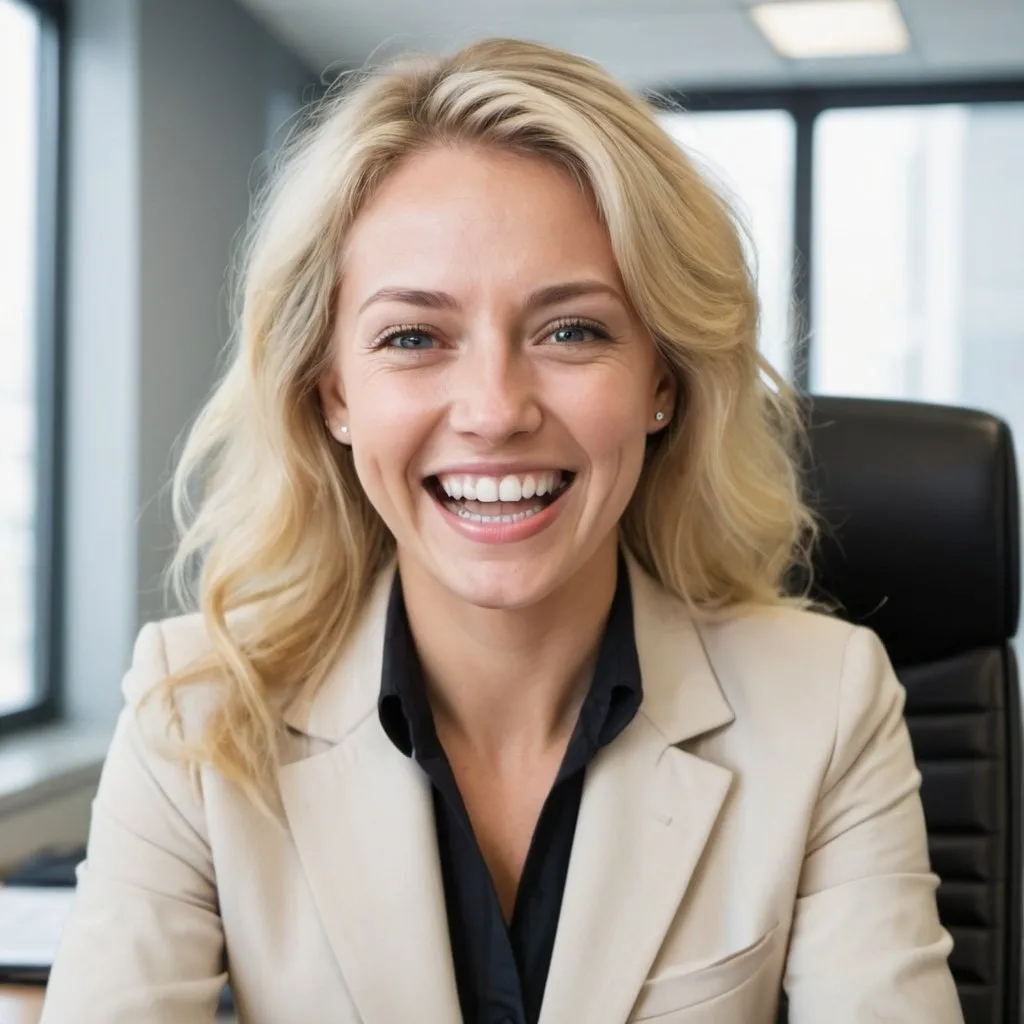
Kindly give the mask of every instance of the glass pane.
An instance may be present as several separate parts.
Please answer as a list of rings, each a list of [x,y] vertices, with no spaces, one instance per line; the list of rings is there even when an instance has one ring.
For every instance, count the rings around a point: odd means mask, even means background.
[[[1024,448],[1024,201],[1024,103],[836,110],[820,116],[815,133],[812,390],[824,393],[899,398],[963,405],[993,412],[1011,423],[1020,462]]]
[[[763,354],[784,377],[791,377],[791,303],[793,256],[793,206],[795,150],[795,126],[792,116],[784,110],[660,114],[659,120],[676,141],[692,156],[718,191],[725,194],[750,230],[754,251],[747,254],[757,273],[761,312],[760,347]]]
[[[30,704],[36,690],[33,678],[36,442],[35,431],[35,332],[38,115],[39,29],[36,13],[15,0],[0,0],[0,136],[4,141],[4,156],[0,163],[0,715]]]

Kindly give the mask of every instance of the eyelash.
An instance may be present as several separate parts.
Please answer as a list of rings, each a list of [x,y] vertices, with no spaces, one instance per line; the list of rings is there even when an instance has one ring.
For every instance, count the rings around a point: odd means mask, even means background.
[[[561,330],[575,328],[587,330],[594,334],[599,341],[607,341],[611,340],[611,335],[603,328],[599,325],[591,321],[585,319],[574,317],[569,317],[554,323],[549,330],[549,335]]]
[[[376,351],[388,347],[393,340],[404,335],[417,334],[421,334],[433,338],[428,328],[422,325],[410,324],[404,324],[396,327],[387,332],[376,340],[372,345],[372,349]],[[418,351],[416,350],[403,350],[406,351]],[[396,349],[396,351],[404,351],[402,350]]]
[[[557,321],[548,328],[548,335],[567,329],[583,329],[591,332],[600,341],[610,341],[612,336],[603,328],[594,322],[576,317],[569,317]],[[435,340],[429,329],[425,325],[407,324],[398,326],[388,331],[374,342],[372,348],[378,350],[388,348],[394,340],[405,335],[416,334],[423,335]],[[588,342],[579,343],[560,343],[565,347],[580,347]],[[394,351],[417,352],[424,349],[404,349],[393,348]]]

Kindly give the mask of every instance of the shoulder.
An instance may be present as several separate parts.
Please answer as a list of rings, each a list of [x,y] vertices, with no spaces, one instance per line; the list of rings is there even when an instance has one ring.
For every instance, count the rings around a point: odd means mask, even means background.
[[[740,604],[717,612],[695,616],[683,601],[637,567],[631,566],[637,647],[646,684],[663,691],[648,703],[670,715],[687,715],[696,702],[707,708],[724,698],[732,714],[735,735],[750,727],[760,734],[792,735],[797,722],[805,727],[796,733],[807,736],[836,734],[840,718],[861,719],[873,702],[890,705],[903,695],[879,637],[872,631],[827,614],[781,605]]]
[[[858,628],[843,620],[826,614],[783,606],[760,606],[744,605],[711,619],[698,622],[698,628],[708,652],[738,668],[756,665],[762,672],[774,669],[789,673],[795,670],[817,672],[834,670],[841,665],[847,648]]]
[[[201,613],[192,613],[149,622],[142,626],[135,640],[130,665],[123,678],[122,690],[127,706],[134,711],[140,725],[159,734],[177,733],[179,739],[196,739],[209,715],[217,703],[222,687],[213,663],[214,648]],[[198,669],[194,679],[170,689],[163,686],[170,677],[191,667]]]
[[[718,682],[739,716],[743,709],[770,715],[799,716],[805,723],[817,717],[839,731],[895,704],[902,707],[903,693],[880,638],[871,630],[825,614],[782,607],[742,607],[726,617],[698,624],[698,630]]]
[[[191,613],[148,622],[143,625],[136,637],[132,658],[132,665],[167,674],[180,670],[183,665],[209,652],[213,648],[201,613]]]

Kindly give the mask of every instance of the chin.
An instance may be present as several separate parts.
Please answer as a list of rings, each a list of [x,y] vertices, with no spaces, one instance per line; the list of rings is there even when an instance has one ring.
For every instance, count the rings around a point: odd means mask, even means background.
[[[526,608],[542,602],[558,587],[558,575],[553,564],[545,566],[534,559],[525,559],[519,562],[483,561],[473,563],[468,560],[452,559],[437,574],[439,581],[458,599],[470,605],[493,610],[512,610]]]

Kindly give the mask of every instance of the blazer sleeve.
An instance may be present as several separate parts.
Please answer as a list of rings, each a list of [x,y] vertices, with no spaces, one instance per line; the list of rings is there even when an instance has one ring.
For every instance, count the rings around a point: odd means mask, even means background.
[[[903,713],[905,695],[879,639],[870,630],[855,628],[848,640],[839,690],[834,747],[815,808],[800,879],[785,976],[790,1024],[859,1024],[871,1021],[926,1021],[930,1024],[962,1024],[962,1012],[947,960],[953,942],[939,921],[936,899],[937,878],[930,870],[924,817],[919,794],[920,782]]]
[[[169,672],[160,627],[152,623],[143,627],[136,641],[132,664],[122,686],[129,703],[120,715],[93,806],[86,860],[79,867],[75,902],[53,965],[40,1024],[212,1024],[225,979],[223,940],[211,854],[205,828],[202,800],[185,766],[158,752],[168,717],[158,696],[138,709],[138,698]]]

